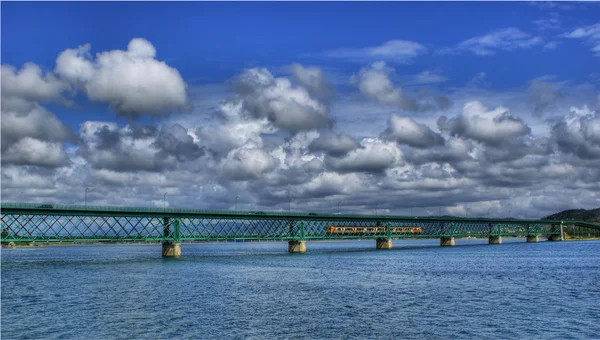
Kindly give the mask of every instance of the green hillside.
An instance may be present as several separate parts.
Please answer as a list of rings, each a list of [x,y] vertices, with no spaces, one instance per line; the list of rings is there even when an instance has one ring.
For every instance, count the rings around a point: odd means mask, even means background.
[[[595,209],[588,210],[582,209],[573,209],[567,210],[544,217],[543,219],[560,220],[576,220],[592,222],[600,222],[600,207]]]

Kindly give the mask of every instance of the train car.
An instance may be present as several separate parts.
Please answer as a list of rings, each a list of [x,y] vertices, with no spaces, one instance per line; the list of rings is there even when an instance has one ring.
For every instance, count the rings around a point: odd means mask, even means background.
[[[326,235],[345,235],[352,236],[375,235],[387,235],[387,231],[385,226],[337,226],[331,225],[327,228]],[[392,235],[419,234],[421,234],[423,231],[421,226],[405,226],[401,227],[391,227],[390,231]]]

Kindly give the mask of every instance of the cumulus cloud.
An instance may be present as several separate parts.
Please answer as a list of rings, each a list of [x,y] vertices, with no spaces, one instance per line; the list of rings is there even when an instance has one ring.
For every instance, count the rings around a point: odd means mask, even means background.
[[[439,51],[440,54],[465,52],[466,51],[482,56],[495,54],[498,50],[507,51],[511,51],[517,49],[524,49],[543,44],[544,40],[540,37],[536,37],[522,31],[517,28],[511,27],[494,31],[487,34],[471,38],[463,41],[453,48],[446,48]]]
[[[410,118],[402,117],[393,114],[388,121],[388,127],[382,134],[382,138],[394,141],[399,144],[403,144],[419,148],[426,148],[437,145],[444,145],[444,138],[439,134],[433,131],[426,125],[418,123]]]
[[[552,138],[555,140],[560,151],[567,153],[573,154],[583,159],[600,159],[600,116],[596,112],[591,110],[586,106],[580,109],[575,107],[571,107],[571,113],[565,117],[564,121],[555,124],[552,129]]]
[[[380,173],[389,168],[403,164],[402,153],[400,149],[393,144],[376,138],[365,138],[361,143],[361,148],[351,151],[342,157],[337,157],[327,156],[324,163],[331,169],[341,173],[358,172]]]
[[[137,102],[97,88],[104,78],[109,85],[115,73],[135,70],[107,69],[111,65],[158,63],[154,46],[142,40],[133,40],[126,51],[108,51],[91,56],[90,46],[64,51],[55,67],[59,77],[27,65],[20,70],[3,66],[2,114],[2,199],[41,202],[82,203],[82,187],[95,187],[88,199],[97,204],[136,206],[161,205],[164,192],[168,192],[166,203],[172,207],[232,209],[235,195],[240,194],[239,205],[258,210],[288,210],[287,189],[291,191],[293,211],[333,212],[340,201],[342,211],[373,213],[374,203],[394,214],[405,213],[401,209],[417,204],[430,207],[445,205],[448,212],[463,207],[471,213],[493,206],[501,210],[500,204],[519,196],[519,215],[536,217],[571,203],[589,207],[600,187],[598,117],[591,108],[575,109],[567,119],[555,125],[549,138],[532,136],[527,125],[504,108],[489,109],[465,96],[468,103],[456,117],[439,119],[441,134],[422,122],[432,116],[410,118],[392,114],[387,123],[369,131],[363,126],[373,120],[371,103],[359,103],[347,118],[355,125],[348,130],[332,132],[328,115],[330,94],[323,71],[315,66],[292,65],[290,78],[277,78],[264,68],[247,69],[236,79],[233,96],[218,104],[213,98],[209,112],[203,109],[177,118],[178,124],[124,126],[111,122],[86,122],[80,126],[78,145],[65,147],[67,141],[74,140],[72,132],[54,115],[40,106],[41,101],[60,101],[72,94],[73,87],[86,94],[96,91],[98,101],[115,106],[136,107],[136,114],[119,113],[130,118],[142,115],[154,117],[160,113],[146,113]],[[383,61],[364,68],[353,78],[364,96],[392,107],[420,111],[451,106],[449,98],[429,94],[430,89],[408,96],[411,85],[440,83],[445,77],[440,72],[427,71],[405,78],[396,84],[394,71]],[[563,85],[550,76],[532,80],[529,89],[531,104],[544,112],[559,100]],[[548,202],[558,192],[578,200]],[[370,51],[372,55],[385,56],[385,48]],[[371,137],[386,129],[378,138],[355,139],[365,135]],[[125,83],[132,84],[145,77],[141,76]],[[163,112],[182,107],[176,104]],[[409,203],[399,197],[413,197]],[[147,95],[142,90],[139,101]],[[512,109],[513,101],[505,104]],[[381,113],[386,118],[391,111]]]
[[[307,89],[310,94],[314,96],[325,98],[329,97],[333,92],[326,82],[324,72],[318,67],[305,67],[299,64],[292,64],[292,73],[297,82],[302,86]]]
[[[39,140],[29,137],[25,137],[15,143],[10,145],[2,154],[2,163],[18,165],[34,165],[44,167],[58,167],[67,165],[68,161],[68,158],[61,143],[55,143]]]
[[[118,114],[133,119],[143,116],[154,117],[163,115],[174,110],[182,109],[187,106],[186,84],[177,70],[169,66],[164,62],[155,59],[156,50],[150,42],[140,38],[136,38],[131,40],[126,51],[120,50],[115,50],[98,53],[95,58],[90,55],[91,44],[86,44],[74,49],[68,49],[60,53],[56,61],[55,72],[85,92],[90,100],[107,103],[111,105]]]
[[[180,125],[164,126],[160,129],[153,126],[141,126],[129,125],[121,128],[114,123],[87,121],[81,125],[80,132],[81,145],[77,154],[82,157],[90,164],[93,169],[102,169],[120,172],[151,171],[161,171],[176,168],[179,163],[196,160],[205,154],[204,148],[195,143],[192,136],[188,134],[187,130]]]
[[[322,172],[324,168],[324,164],[321,160],[317,158],[314,158],[304,164],[303,167],[304,171],[308,173],[317,174]]]
[[[224,175],[235,181],[243,181],[257,179],[261,176],[275,169],[279,165],[279,161],[261,149],[251,145],[249,146],[234,150],[229,153],[223,164],[222,170]]]
[[[64,92],[70,91],[71,87],[68,83],[51,73],[44,73],[38,65],[31,63],[27,63],[19,70],[10,65],[1,65],[1,90],[3,101],[14,97],[29,101],[52,101],[67,102],[62,96]]]
[[[315,197],[320,198],[340,194],[350,187],[349,182],[358,180],[355,174],[340,174],[333,172],[324,172],[315,177],[311,180],[303,185],[302,184],[300,195],[309,198]]]
[[[75,141],[75,136],[71,129],[66,126],[52,113],[35,103],[16,97],[7,98],[3,97],[1,115],[1,141],[2,163],[32,166],[51,167],[59,167],[68,164],[68,158],[63,148],[66,141]]]
[[[445,110],[451,106],[451,102],[449,98],[441,96],[435,96],[427,103],[425,95],[420,102],[405,94],[403,90],[393,84],[391,78],[394,74],[395,70],[382,61],[378,61],[373,63],[367,67],[362,68],[357,75],[351,76],[351,83],[357,85],[362,95],[370,99],[375,100],[383,104],[400,108],[409,111],[425,111],[438,109]],[[432,73],[421,74],[421,81],[425,81],[429,82],[436,81],[440,81],[439,76]],[[414,80],[410,81],[414,84]]]
[[[344,59],[352,61],[379,60],[383,60],[393,62],[408,62],[427,51],[426,47],[416,42],[401,40],[390,40],[378,46],[361,48],[345,48],[328,51],[324,53],[324,56],[331,58]]]
[[[345,135],[338,135],[331,132],[326,132],[321,135],[309,145],[309,150],[313,152],[324,152],[330,155],[338,157],[347,154],[347,153],[360,147],[360,144],[353,137]]]
[[[53,114],[37,104],[31,104],[28,108],[29,110],[20,111],[12,110],[4,110],[3,104],[1,127],[2,150],[4,150],[21,139],[27,137],[50,142],[65,142],[73,139],[74,135],[71,130],[67,127]]]
[[[493,110],[488,110],[479,100],[466,103],[463,107],[463,112],[459,116],[449,119],[442,115],[438,120],[438,127],[443,131],[447,131],[452,135],[470,139],[487,144],[494,145],[498,145],[504,143],[512,138],[524,137],[530,133],[530,129],[521,119],[510,114],[509,110],[503,107],[499,107]]]
[[[155,140],[152,146],[159,150],[157,154],[158,157],[167,158],[170,156],[175,157],[180,162],[191,161],[195,160],[204,155],[204,148],[194,143],[194,139],[193,138],[184,127],[178,124],[175,124],[170,126],[168,125],[162,127]]]
[[[263,147],[263,134],[271,134],[277,131],[267,118],[257,119],[246,113],[243,100],[232,100],[224,102],[220,105],[217,111],[221,118],[215,122],[207,121],[197,129],[195,133],[201,144],[205,146],[220,157],[225,155],[233,149],[238,148],[249,142],[254,143],[260,147]]]
[[[66,93],[71,94],[71,86],[48,71],[44,73],[39,66],[28,62],[19,70],[9,65],[2,65],[1,74],[2,82],[1,99],[2,103],[1,114],[1,148],[3,165],[11,165],[34,166],[48,168],[56,168],[68,164],[68,157],[63,148],[66,141],[75,142],[75,134],[52,113],[41,106],[38,102],[53,102],[65,104],[71,103],[62,96]]]
[[[382,61],[378,61],[367,67],[361,69],[358,75],[353,77],[352,81],[358,85],[360,91],[365,97],[376,100],[385,104],[399,107],[403,109],[413,111],[419,109],[416,101],[405,96],[400,88],[396,88],[391,81],[389,76],[395,69],[388,67],[386,63]]]
[[[312,97],[304,87],[294,87],[288,78],[275,78],[266,68],[253,68],[245,71],[238,77],[235,88],[237,93],[242,98],[243,108],[255,119],[266,118],[277,128],[295,132],[311,130],[317,128],[329,126],[328,108],[318,100]]]
[[[462,162],[474,160],[472,155],[474,147],[472,141],[451,137],[445,141],[444,145],[438,145],[433,147],[420,149],[414,148],[409,149],[406,153],[405,158],[408,163],[419,165],[430,163],[445,163],[456,164]]]
[[[91,178],[105,185],[124,185],[132,181],[131,174],[104,169],[91,169]]]

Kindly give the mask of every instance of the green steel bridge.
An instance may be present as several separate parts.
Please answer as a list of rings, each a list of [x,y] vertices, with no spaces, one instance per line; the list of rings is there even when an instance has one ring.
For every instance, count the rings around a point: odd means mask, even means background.
[[[251,211],[213,211],[173,209],[127,208],[116,207],[76,206],[2,203],[0,213],[1,234],[0,241],[4,244],[20,244],[36,242],[47,243],[114,243],[134,242],[163,243],[163,256],[181,256],[180,244],[188,242],[217,241],[266,240],[289,241],[289,252],[305,252],[306,241],[315,240],[374,239],[378,249],[392,248],[392,239],[412,239],[433,238],[440,239],[441,246],[453,246],[455,238],[472,237],[487,237],[492,245],[502,243],[502,237],[524,237],[529,242],[537,242],[540,236],[552,241],[562,240],[566,238],[600,237],[600,224],[578,221],[497,219],[493,218],[465,218],[322,214],[308,213],[286,213]]]

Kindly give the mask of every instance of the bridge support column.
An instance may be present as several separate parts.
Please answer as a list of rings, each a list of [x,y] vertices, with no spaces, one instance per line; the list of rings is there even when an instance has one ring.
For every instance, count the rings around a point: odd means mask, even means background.
[[[500,236],[490,236],[488,240],[488,244],[502,244],[502,237]]]
[[[392,249],[392,239],[381,238],[377,238],[376,241],[376,249]]]
[[[548,241],[563,241],[563,239],[562,235],[551,235],[548,237]]]
[[[455,238],[453,237],[441,237],[440,242],[440,246],[455,246]]]
[[[539,242],[539,236],[537,235],[527,235],[526,238],[526,242],[529,243],[535,243]]]
[[[306,241],[296,240],[290,240],[288,246],[288,251],[291,253],[305,253],[306,251]]]
[[[181,255],[181,247],[180,243],[170,242],[172,241],[162,242],[162,256],[165,257],[180,257]]]

